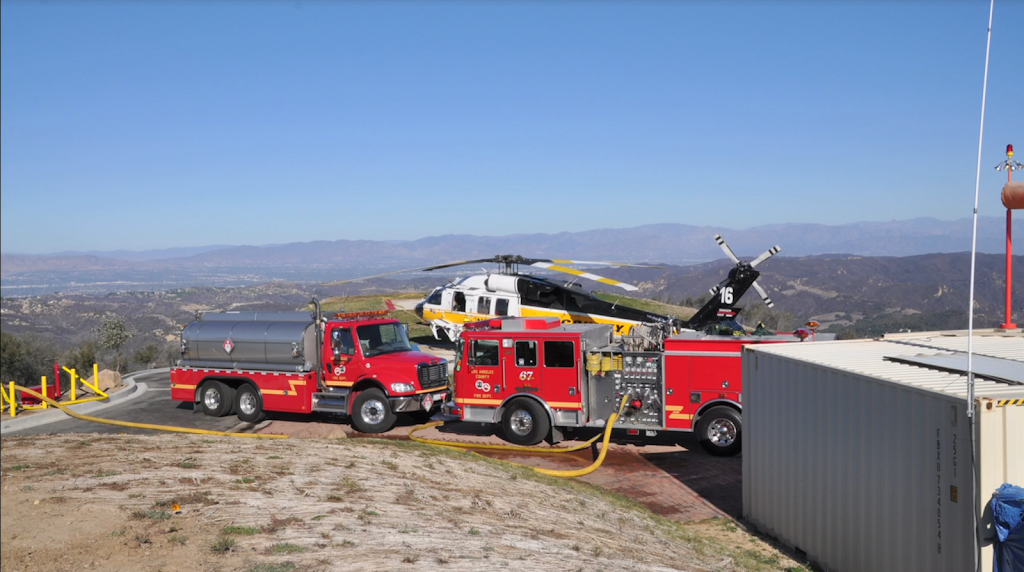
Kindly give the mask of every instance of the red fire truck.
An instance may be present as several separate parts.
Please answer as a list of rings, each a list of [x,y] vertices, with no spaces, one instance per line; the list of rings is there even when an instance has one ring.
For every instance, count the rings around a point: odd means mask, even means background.
[[[338,314],[331,321],[322,317],[318,303],[315,312],[241,312],[207,313],[182,328],[180,361],[171,370],[171,395],[174,400],[196,403],[206,415],[221,416],[236,413],[241,421],[259,422],[268,411],[298,413],[322,412],[349,415],[355,428],[368,434],[389,431],[395,425],[398,412],[408,413],[415,419],[425,422],[449,395],[447,360],[412,349],[404,326],[397,320],[385,318],[386,311]]]
[[[696,431],[703,448],[713,455],[730,456],[740,452],[742,431],[742,407],[741,350],[746,344],[781,343],[813,338],[811,331],[780,335],[715,336],[691,331],[665,338],[655,329],[634,328],[637,335],[614,337],[612,326],[604,324],[561,324],[557,318],[492,319],[467,326],[461,336],[455,369],[454,399],[449,411],[466,421],[501,424],[506,439],[519,445],[534,445],[544,440],[554,443],[564,438],[564,431],[580,428],[600,428],[628,393],[629,402],[615,425],[630,436],[653,437],[662,431]]]

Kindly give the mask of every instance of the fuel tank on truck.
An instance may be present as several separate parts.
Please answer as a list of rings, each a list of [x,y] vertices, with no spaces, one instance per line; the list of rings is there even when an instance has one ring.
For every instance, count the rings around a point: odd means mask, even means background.
[[[312,371],[318,364],[319,354],[317,342],[315,318],[310,312],[228,312],[203,314],[199,319],[188,324],[182,331],[182,357],[178,366],[205,368],[299,372]]]

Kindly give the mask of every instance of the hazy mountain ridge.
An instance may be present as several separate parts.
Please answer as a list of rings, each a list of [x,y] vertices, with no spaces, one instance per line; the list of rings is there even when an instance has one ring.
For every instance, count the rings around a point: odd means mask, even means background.
[[[775,302],[777,312],[790,314],[797,325],[813,317],[827,326],[855,325],[860,336],[902,329],[961,329],[966,328],[970,254],[960,253],[900,257],[820,256],[796,258],[775,257],[764,263],[759,281]],[[123,316],[137,333],[129,344],[129,351],[153,342],[173,352],[178,326],[190,320],[196,310],[293,310],[305,305],[314,294],[320,297],[430,291],[456,275],[453,269],[430,276],[392,279],[383,278],[325,288],[310,284],[278,282],[240,288],[186,288],[155,292],[129,292],[101,295],[52,295],[2,299],[0,318],[5,333],[36,336],[62,351],[88,338],[105,316]],[[641,296],[678,304],[685,298],[698,298],[723,279],[732,266],[726,259],[709,263],[660,269],[619,268],[602,270],[601,274],[638,284]],[[977,260],[975,327],[995,327],[1004,320],[1005,256],[981,253]],[[1015,322],[1024,322],[1024,256],[1014,256]],[[764,311],[763,304],[752,290],[739,302],[749,319]],[[618,288],[604,287],[605,291],[623,294]],[[588,288],[599,286],[591,282],[583,283]],[[473,269],[461,269],[463,275]]]
[[[778,259],[838,253],[865,256],[910,256],[938,252],[963,252],[970,249],[971,219],[948,221],[922,218],[899,221],[858,223],[834,226],[799,223],[767,225],[741,230],[679,224],[655,224],[623,229],[602,229],[551,234],[524,234],[496,237],[452,234],[407,241],[339,240],[260,246],[202,247],[126,253],[122,251],[86,254],[34,255],[2,254],[2,287],[4,295],[37,295],[49,292],[93,292],[151,290],[207,285],[230,287],[252,285],[280,279],[301,282],[328,281],[368,275],[462,259],[484,258],[509,253],[540,257],[649,262],[683,265],[725,259],[712,237],[720,231],[737,253],[749,259],[777,243],[783,249]],[[1001,253],[1005,247],[1005,218],[983,216],[979,221],[979,252]],[[168,257],[171,253],[199,251],[188,256]],[[1024,224],[1017,217],[1017,233],[1024,233]],[[469,269],[492,268],[481,263]]]

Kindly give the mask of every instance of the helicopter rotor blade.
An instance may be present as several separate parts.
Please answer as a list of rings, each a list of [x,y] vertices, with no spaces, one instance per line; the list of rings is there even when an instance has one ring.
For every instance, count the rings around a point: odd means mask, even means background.
[[[321,284],[321,286],[330,286],[346,284],[381,277],[404,273],[414,272],[424,270],[423,268],[416,268],[412,269],[407,269],[394,271],[375,275],[367,276],[344,280],[330,282]]]
[[[777,245],[774,246],[750,262],[750,267],[755,267],[764,261],[781,251],[781,248]]]
[[[665,267],[657,265],[638,264],[606,261],[588,261],[578,260],[556,259],[524,259],[524,264],[534,265],[535,262],[543,262],[559,264],[575,264],[596,265],[614,267],[625,267],[648,268],[660,269]]]
[[[720,234],[716,234],[715,239],[718,244],[723,251],[734,263],[738,264],[741,263],[739,259],[728,245]]]
[[[628,291],[635,291],[640,290],[635,286],[623,282],[607,278],[594,274],[563,266],[544,261],[534,261],[529,265],[537,267],[544,268],[580,277],[621,288]]]
[[[755,281],[751,283],[753,287],[758,293],[764,301],[766,305],[771,309],[774,305],[774,304],[764,289]]]
[[[485,259],[481,259],[458,261],[451,262],[438,265],[430,266],[417,269],[415,270],[426,271],[430,271],[463,265],[490,262],[495,262],[495,258],[489,258]]]

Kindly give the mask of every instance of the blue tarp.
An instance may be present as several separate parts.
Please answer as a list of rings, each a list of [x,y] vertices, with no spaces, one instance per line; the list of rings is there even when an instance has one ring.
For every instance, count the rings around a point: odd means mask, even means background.
[[[991,501],[991,508],[993,521],[997,537],[994,547],[993,572],[1024,572],[1024,488],[1004,483],[994,494]]]

